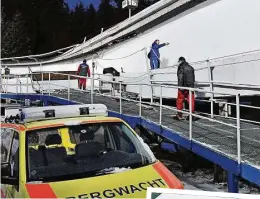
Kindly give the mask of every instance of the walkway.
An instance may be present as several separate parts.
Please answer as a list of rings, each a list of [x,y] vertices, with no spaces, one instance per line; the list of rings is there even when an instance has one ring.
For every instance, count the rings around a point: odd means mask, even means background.
[[[228,165],[223,165],[217,160],[213,161],[228,169],[237,161],[237,135],[236,128],[231,127],[218,123],[209,121],[205,119],[198,119],[192,123],[192,138],[194,143],[199,143],[199,145],[209,149],[225,157],[234,161]],[[247,123],[241,121],[241,162],[257,167],[259,172],[259,178],[254,182],[260,185],[260,125]],[[162,110],[162,127],[170,131],[173,135],[166,134],[162,131],[158,132],[158,128],[150,129],[155,131],[155,133],[159,133],[166,138],[176,142],[186,148],[190,149],[189,136],[189,121],[178,121],[171,118],[177,112],[164,108]],[[159,120],[159,107],[143,105],[141,112],[142,116],[145,120],[158,126]],[[120,112],[120,106],[119,99],[112,99],[108,96],[93,95],[93,103],[99,103],[106,104],[109,110],[118,113]],[[139,116],[139,103],[137,102],[122,100],[122,114],[130,116]],[[71,90],[70,100],[80,103],[91,103],[90,94],[75,90]],[[215,118],[226,123],[236,125],[236,120],[215,116]],[[67,90],[52,93],[53,96],[59,97],[67,99]],[[242,170],[243,173],[243,168],[237,168]],[[250,176],[250,173],[245,174]],[[179,138],[175,136],[179,136]]]
[[[171,118],[176,112],[166,107],[162,108],[161,126],[160,123],[160,110],[159,106],[150,106],[142,104],[140,118],[140,109],[139,102],[137,101],[122,100],[122,104],[119,99],[118,99],[98,94],[93,94],[93,103],[100,103],[105,104],[108,108],[111,116],[120,117],[128,122],[133,127],[138,124],[143,126],[169,140],[174,142],[183,147],[219,165],[223,168],[228,171],[230,181],[235,182],[235,176],[239,176],[260,186],[260,125],[243,122],[240,123],[241,127],[241,162],[239,165],[237,147],[237,129],[233,127],[236,125],[236,120],[223,118],[216,116],[214,117],[218,122],[206,119],[198,119],[192,122],[192,134],[189,133],[190,126],[189,121],[178,121]],[[70,100],[68,100],[68,90],[64,89],[49,93],[52,95],[28,94],[1,94],[2,98],[24,99],[39,100],[54,102],[60,104],[83,103],[87,104],[91,103],[91,96],[89,93],[80,91],[74,89],[70,89]],[[221,122],[227,123],[222,125]],[[122,106],[120,110],[120,103]]]

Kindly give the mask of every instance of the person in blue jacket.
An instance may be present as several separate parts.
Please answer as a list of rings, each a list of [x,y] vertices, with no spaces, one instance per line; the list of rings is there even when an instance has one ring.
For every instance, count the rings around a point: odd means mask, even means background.
[[[163,47],[164,46],[170,44],[168,43],[159,44],[159,40],[158,39],[153,42],[152,47],[148,55],[148,56],[150,60],[150,65],[152,70],[155,69],[159,68],[160,64],[160,57],[159,48]]]

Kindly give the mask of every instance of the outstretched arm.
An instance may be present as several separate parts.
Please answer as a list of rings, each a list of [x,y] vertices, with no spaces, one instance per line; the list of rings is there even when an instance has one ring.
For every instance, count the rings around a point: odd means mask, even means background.
[[[165,43],[158,45],[159,47],[157,48],[160,48],[166,45],[166,43]]]
[[[164,43],[162,44],[158,44],[160,45],[156,44],[154,45],[154,49],[158,49],[169,44],[170,43]]]

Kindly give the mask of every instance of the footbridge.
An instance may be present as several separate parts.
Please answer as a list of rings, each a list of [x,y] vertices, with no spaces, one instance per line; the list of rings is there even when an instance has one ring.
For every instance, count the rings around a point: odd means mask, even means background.
[[[14,75],[11,77],[1,75],[1,99],[14,99],[28,102],[28,98],[31,102],[39,100],[46,106],[54,105],[101,103],[106,105],[109,110],[109,116],[115,116],[123,119],[127,122],[134,128],[139,125],[147,129],[156,135],[170,143],[174,143],[181,147],[209,160],[225,169],[228,173],[228,190],[231,192],[238,192],[238,178],[243,178],[260,186],[260,122],[246,119],[240,113],[250,108],[259,118],[260,107],[251,106],[240,103],[240,93],[234,94],[235,103],[228,103],[232,110],[233,114],[219,114],[218,109],[214,104],[221,103],[221,99],[212,98],[208,99],[199,99],[200,93],[210,93],[225,96],[231,93],[217,93],[213,91],[206,91],[201,89],[183,88],[172,85],[154,84],[132,84],[126,85],[121,82],[106,82],[112,85],[111,89],[105,89],[102,85],[105,80],[91,78],[87,78],[87,82],[91,85],[88,90],[79,90],[77,86],[79,76],[67,74],[47,72],[43,72],[38,74],[42,77],[42,81],[35,81],[34,74]],[[192,113],[190,103],[188,107],[180,112],[187,115],[187,120],[178,121],[173,119],[173,115],[178,113],[174,103],[170,104],[164,101],[162,97],[162,90],[166,88],[171,92],[177,92],[177,89],[187,89],[190,93],[194,92],[196,97],[196,112]],[[142,99],[142,93],[146,88],[152,86],[161,93],[157,98],[159,100],[146,100]],[[133,85],[139,87],[139,94],[134,96],[126,92],[124,88]],[[68,80],[52,81],[52,77],[57,75],[65,77]],[[202,111],[197,107],[202,106],[207,106],[208,103],[209,111]]]

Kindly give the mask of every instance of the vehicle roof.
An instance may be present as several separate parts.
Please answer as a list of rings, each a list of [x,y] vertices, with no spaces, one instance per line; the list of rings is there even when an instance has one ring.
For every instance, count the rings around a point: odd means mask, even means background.
[[[22,125],[23,126],[25,130],[32,130],[37,129],[54,127],[63,126],[67,123],[68,125],[70,122],[83,123],[91,123],[110,122],[123,122],[120,118],[99,116],[101,117],[78,117],[54,119],[48,119],[37,121],[27,122]],[[2,126],[5,127],[11,127],[11,128],[16,126],[16,127],[20,126],[21,128],[21,125],[7,123],[7,124],[2,123]]]

